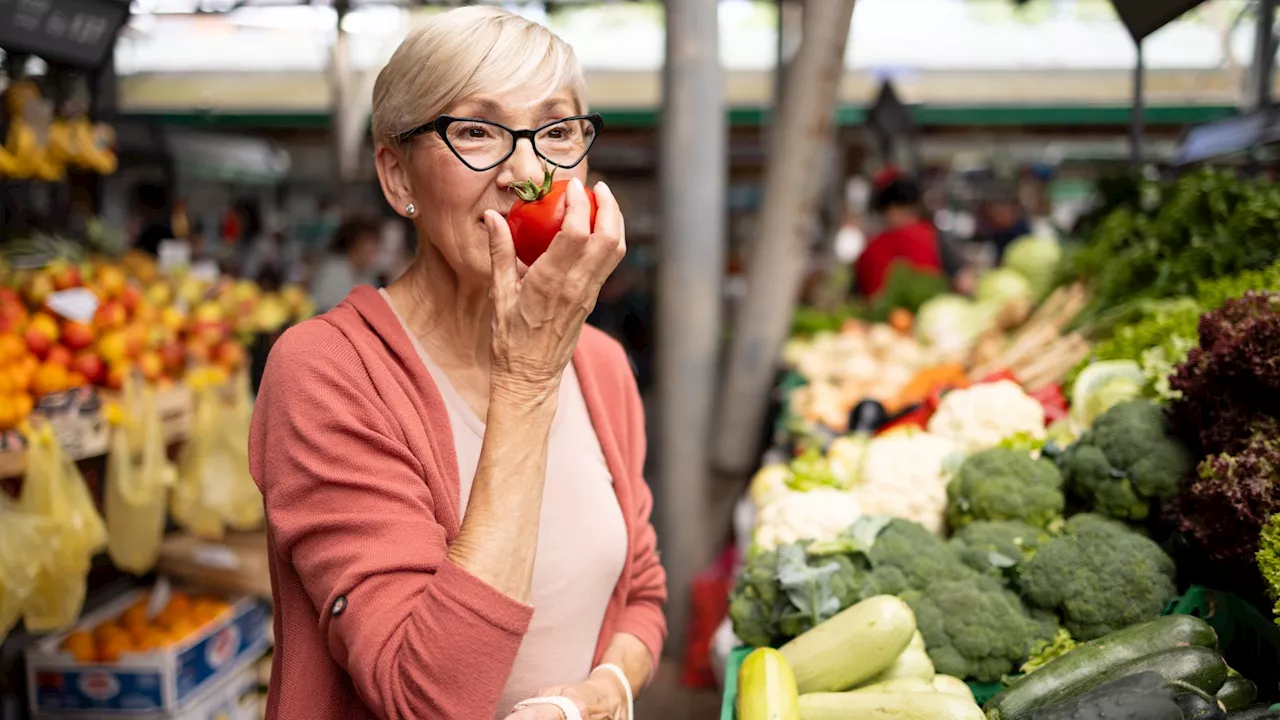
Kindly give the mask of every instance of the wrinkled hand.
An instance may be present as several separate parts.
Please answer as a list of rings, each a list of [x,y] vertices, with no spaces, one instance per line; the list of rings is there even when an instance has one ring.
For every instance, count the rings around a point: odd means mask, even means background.
[[[491,295],[493,306],[491,352],[493,392],[509,392],[522,399],[540,399],[553,395],[575,347],[583,324],[595,305],[600,288],[626,253],[624,222],[616,200],[604,183],[596,185],[597,217],[592,229],[587,192],[581,181],[573,179],[567,189],[565,220],[546,252],[522,275],[508,224],[501,215],[491,210],[484,213],[489,235],[492,271]]]
[[[578,684],[545,688],[536,693],[536,697],[563,696],[576,704],[584,720],[627,720],[627,704],[625,691],[616,678],[607,673],[596,673],[586,681]],[[514,712],[506,720],[565,720],[564,715],[555,705],[539,704]]]

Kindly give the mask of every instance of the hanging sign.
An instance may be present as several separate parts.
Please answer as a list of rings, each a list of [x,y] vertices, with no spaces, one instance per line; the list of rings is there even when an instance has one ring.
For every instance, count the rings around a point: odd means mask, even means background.
[[[0,47],[11,53],[30,53],[52,62],[87,68],[96,68],[105,62],[113,48],[118,31],[128,21],[129,5],[126,0],[0,0]]]

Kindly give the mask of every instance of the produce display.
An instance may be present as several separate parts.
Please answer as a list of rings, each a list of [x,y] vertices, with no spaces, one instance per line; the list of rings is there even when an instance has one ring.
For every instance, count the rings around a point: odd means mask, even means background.
[[[0,431],[14,429],[32,410],[42,397],[85,385],[120,390],[128,373],[135,373],[148,383],[172,384],[197,369],[225,380],[246,364],[246,346],[257,332],[270,332],[314,312],[302,288],[289,286],[276,293],[264,293],[252,282],[224,278],[212,281],[186,273],[162,275],[151,257],[132,252],[117,260],[101,257],[82,257],[74,244],[43,237],[5,247],[5,266],[0,266],[0,388]],[[69,310],[59,300],[68,300]]]
[[[153,616],[149,614],[151,599],[150,594],[145,594],[118,617],[101,623],[90,629],[70,632],[62,642],[62,649],[82,663],[115,663],[128,654],[145,652],[178,644],[195,634],[229,610],[229,603],[215,596],[192,596],[176,590]]]
[[[748,492],[757,520],[728,609],[734,635],[747,646],[778,649],[796,672],[799,718],[986,717],[990,720],[1158,720],[1280,718],[1280,634],[1263,614],[1280,615],[1280,257],[1280,185],[1207,169],[1172,181],[1149,183],[1094,223],[1090,235],[1069,243],[1024,237],[979,281],[973,298],[943,293],[882,313],[885,323],[844,307],[826,327],[812,308],[796,318],[797,336],[787,345],[783,431],[774,438],[795,457],[762,466]],[[908,671],[882,680],[869,698],[861,672],[848,669],[884,638],[838,621],[854,608],[892,598],[907,607],[930,671],[965,681],[984,708],[949,706]],[[809,493],[818,493],[808,513],[771,513],[770,506],[800,507]],[[785,650],[804,639],[808,651],[793,660]]]

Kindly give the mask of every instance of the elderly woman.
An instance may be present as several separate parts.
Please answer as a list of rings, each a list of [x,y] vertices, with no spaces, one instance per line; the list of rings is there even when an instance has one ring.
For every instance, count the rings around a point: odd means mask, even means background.
[[[586,113],[583,76],[570,47],[543,27],[493,8],[471,7],[443,13],[409,34],[377,79],[372,100],[377,172],[387,201],[415,224],[420,250],[409,272],[384,290],[360,286],[332,311],[289,330],[275,345],[265,372],[250,437],[250,463],[266,504],[275,610],[275,652],[267,717],[310,720],[519,718],[523,720],[630,719],[632,697],[652,676],[665,636],[665,576],[656,556],[650,493],[642,477],[645,441],[641,402],[621,346],[584,323],[606,278],[626,252],[623,219],[609,188],[596,184],[597,219],[590,221],[585,158],[602,121]],[[516,200],[511,184],[541,177],[549,164],[569,183],[563,226],[546,253],[527,268],[517,260],[505,216]]]

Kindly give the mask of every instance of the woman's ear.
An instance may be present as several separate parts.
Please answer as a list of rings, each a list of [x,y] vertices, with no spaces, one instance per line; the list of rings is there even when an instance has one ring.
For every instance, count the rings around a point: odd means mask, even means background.
[[[387,201],[400,216],[409,217],[407,209],[414,201],[413,187],[407,158],[402,151],[380,144],[375,151],[375,164],[381,187]]]

